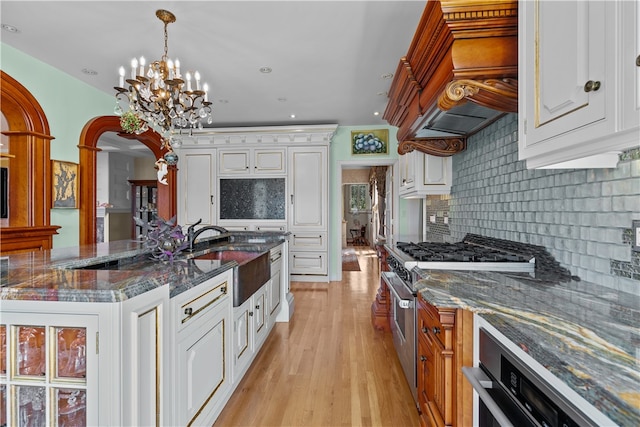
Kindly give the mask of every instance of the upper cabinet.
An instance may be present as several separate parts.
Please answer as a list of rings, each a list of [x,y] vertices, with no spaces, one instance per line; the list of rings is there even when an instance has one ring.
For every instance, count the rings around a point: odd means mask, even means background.
[[[518,112],[518,4],[516,0],[431,0],[426,3],[424,11],[406,55],[400,59],[389,92],[389,99],[383,118],[398,128],[399,154],[405,154],[414,150],[437,156],[449,156],[466,149],[466,138],[494,121],[506,112]]]
[[[452,182],[452,161],[451,157],[441,157],[425,154],[419,151],[413,151],[399,158],[400,180],[399,194],[401,198],[420,198],[426,195],[441,194],[449,194]]]
[[[638,145],[640,112],[639,72],[638,1],[551,2],[539,1],[520,1],[519,49],[519,158],[526,159],[528,168],[616,167],[619,151]]]
[[[286,174],[286,159],[285,150],[276,148],[272,149],[260,148],[248,148],[244,149],[228,149],[220,150],[218,156],[219,165],[218,168],[219,175],[282,175]]]

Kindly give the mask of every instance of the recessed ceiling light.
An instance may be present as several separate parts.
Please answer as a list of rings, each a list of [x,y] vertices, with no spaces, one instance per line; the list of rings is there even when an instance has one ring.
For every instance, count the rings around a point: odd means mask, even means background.
[[[292,117],[292,119],[296,117],[296,115],[295,114],[291,114],[290,117],[291,119]]]
[[[93,76],[98,74],[98,72],[94,70],[86,68],[85,68],[81,70],[82,72],[82,73]]]
[[[1,24],[1,27],[2,29],[12,33],[20,33],[20,30],[16,27],[11,25],[5,24]]]
[[[264,66],[259,69],[259,70],[262,74],[263,73],[267,74],[272,72],[272,68],[265,66]]]
[[[379,114],[378,110],[377,112],[376,110],[373,114],[376,116],[380,115]]]
[[[384,79],[389,79],[393,78],[394,74],[392,73],[387,73],[380,76]]]

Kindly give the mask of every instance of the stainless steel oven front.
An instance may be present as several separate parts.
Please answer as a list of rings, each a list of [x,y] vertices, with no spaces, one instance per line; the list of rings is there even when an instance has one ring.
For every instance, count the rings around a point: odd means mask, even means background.
[[[613,425],[607,417],[608,422],[597,418],[603,414],[588,414],[579,410],[575,402],[542,377],[542,371],[532,368],[503,344],[504,338],[496,338],[497,334],[481,327],[478,332],[478,367],[462,367],[463,373],[472,385],[477,401],[477,426],[482,427],[508,426],[567,427]]]
[[[416,348],[416,333],[415,329],[416,321],[416,304],[415,297],[406,284],[398,275],[392,272],[383,272],[382,277],[390,291],[390,302],[391,314],[390,325],[394,346],[415,401],[417,402]]]

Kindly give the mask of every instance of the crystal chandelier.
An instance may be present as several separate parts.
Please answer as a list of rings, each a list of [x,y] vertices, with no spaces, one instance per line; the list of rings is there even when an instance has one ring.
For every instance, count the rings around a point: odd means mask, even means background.
[[[151,62],[146,68],[145,57],[135,58],[131,61],[130,78],[126,78],[124,66],[119,69],[119,86],[113,88],[117,91],[115,113],[120,116],[123,130],[132,133],[143,133],[150,127],[162,136],[162,149],[167,149],[164,159],[168,165],[175,165],[179,158],[173,151],[173,147],[179,146],[180,142],[174,135],[177,131],[187,128],[202,128],[202,121],[206,120],[209,125],[213,122],[211,104],[208,100],[208,87],[206,83],[201,85],[201,78],[198,72],[186,72],[183,79],[179,60],[172,61],[168,56],[168,40],[167,25],[176,21],[175,14],[161,9],[156,11],[156,15],[164,24],[164,53],[160,60]],[[123,110],[123,105],[129,110]]]

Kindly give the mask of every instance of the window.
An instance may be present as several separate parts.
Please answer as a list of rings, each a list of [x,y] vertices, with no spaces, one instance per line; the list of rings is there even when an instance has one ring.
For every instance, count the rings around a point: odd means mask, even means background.
[[[369,197],[368,184],[359,184],[355,185],[350,185],[350,207],[351,211],[363,211],[368,210],[368,201]]]

